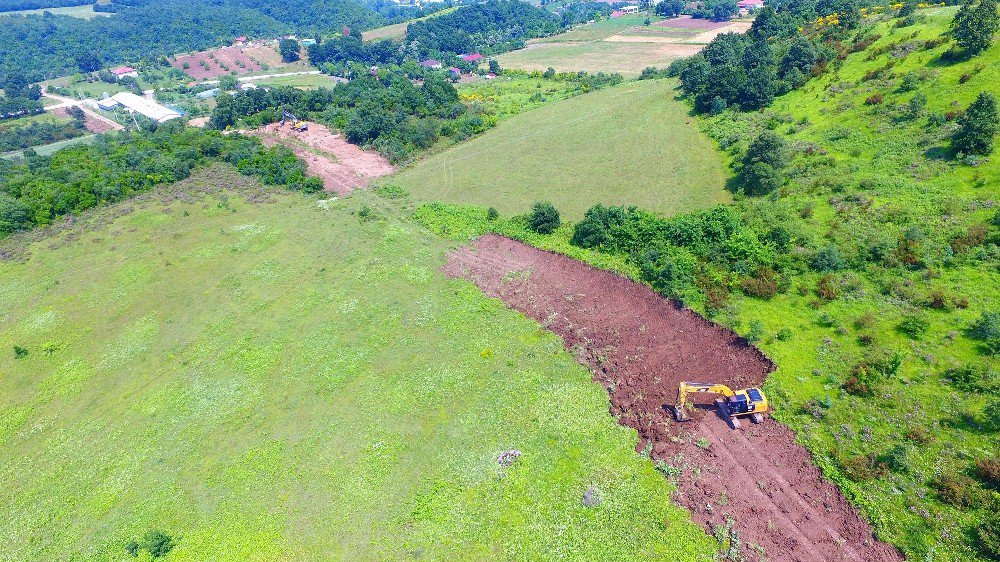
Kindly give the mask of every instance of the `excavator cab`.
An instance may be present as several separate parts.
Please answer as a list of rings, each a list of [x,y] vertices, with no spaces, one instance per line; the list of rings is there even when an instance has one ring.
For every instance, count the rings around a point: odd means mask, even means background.
[[[734,391],[727,386],[722,384],[689,382],[680,382],[677,402],[674,408],[675,419],[680,422],[690,420],[687,411],[687,398],[690,393],[699,392],[720,394],[726,397],[715,400],[715,404],[721,415],[728,420],[733,429],[740,429],[739,417],[749,416],[754,423],[762,423],[764,414],[769,410],[769,403],[764,393],[758,388],[743,389]]]

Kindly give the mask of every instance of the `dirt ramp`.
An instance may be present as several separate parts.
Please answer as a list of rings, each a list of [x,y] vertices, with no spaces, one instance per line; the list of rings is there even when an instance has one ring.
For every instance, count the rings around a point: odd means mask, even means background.
[[[870,528],[833,485],[823,479],[805,449],[795,444],[793,432],[770,418],[758,427],[744,422],[744,431],[733,431],[709,406],[713,396],[700,397],[701,410],[689,424],[675,424],[666,406],[674,404],[680,380],[723,382],[735,388],[759,385],[774,366],[770,360],[731,331],[718,326],[660,296],[648,288],[610,272],[599,270],[567,257],[540,250],[503,237],[488,235],[450,255],[444,271],[452,276],[470,279],[489,295],[500,299],[561,336],[580,361],[591,367],[595,379],[609,391],[612,412],[625,425],[635,428],[641,437],[639,449],[649,447],[653,458],[662,461],[679,484],[675,498],[711,533],[731,522],[741,541],[744,559],[799,562],[842,561],[869,562],[903,560],[895,549],[874,539]]]
[[[249,133],[261,137],[262,141],[269,146],[280,144],[289,148],[306,163],[309,174],[323,179],[325,191],[343,195],[370,184],[372,180],[393,173],[395,169],[390,162],[377,152],[364,150],[350,143],[342,136],[317,123],[310,123],[307,131],[300,132],[292,130],[291,126],[273,123]]]

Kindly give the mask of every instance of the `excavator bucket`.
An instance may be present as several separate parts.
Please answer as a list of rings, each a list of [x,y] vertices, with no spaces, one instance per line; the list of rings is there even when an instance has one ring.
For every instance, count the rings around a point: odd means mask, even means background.
[[[676,405],[671,408],[673,411],[674,417],[677,422],[683,422],[690,421],[691,419],[680,405]]]

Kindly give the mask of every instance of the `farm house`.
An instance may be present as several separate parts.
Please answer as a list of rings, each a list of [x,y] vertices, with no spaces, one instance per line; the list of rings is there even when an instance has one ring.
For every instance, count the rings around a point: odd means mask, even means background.
[[[120,104],[128,111],[138,113],[160,123],[181,117],[180,113],[164,106],[151,101],[130,92],[122,92],[112,96],[112,99]]]

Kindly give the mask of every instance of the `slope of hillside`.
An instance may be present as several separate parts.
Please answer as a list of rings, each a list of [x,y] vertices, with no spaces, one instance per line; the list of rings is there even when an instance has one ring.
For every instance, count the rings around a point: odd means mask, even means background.
[[[731,110],[699,120],[737,170],[750,142],[767,129],[776,132],[792,152],[784,184],[766,197],[737,197],[734,206],[666,221],[639,214],[595,213],[585,233],[605,240],[591,249],[572,245],[573,225],[564,226],[551,235],[529,233],[522,219],[487,221],[485,210],[424,205],[417,211],[424,223],[442,233],[464,237],[486,231],[500,232],[639,278],[752,340],[778,365],[765,384],[776,418],[791,427],[820,467],[875,526],[879,537],[900,547],[909,559],[941,562],[994,560],[1000,519],[997,513],[1000,417],[1000,358],[985,339],[1000,333],[1000,156],[959,160],[949,147],[957,116],[983,91],[1000,94],[1000,43],[972,60],[949,62],[941,57],[952,45],[945,34],[956,8],[920,9],[915,25],[899,26],[899,18],[877,17],[864,21],[858,34],[843,43],[849,54],[799,90],[779,97],[768,110],[744,113]],[[758,512],[738,515],[734,528],[742,528],[741,517],[758,518]],[[584,177],[599,165],[578,168]]]
[[[417,163],[388,180],[407,189],[419,200],[492,206],[506,214],[522,213],[538,200],[551,200],[568,218],[581,218],[586,209],[598,202],[640,206],[671,215],[731,200],[724,188],[724,170],[712,146],[692,122],[683,103],[674,100],[672,81],[634,82],[560,102],[512,117],[485,134]]]
[[[0,261],[0,503],[3,560],[125,560],[130,540],[147,549],[146,533],[159,529],[176,544],[164,560],[389,559],[613,559],[711,560],[717,544],[667,501],[673,487],[634,451],[637,436],[610,418],[605,392],[551,334],[464,282],[448,280],[438,270],[450,245],[401,218],[394,204],[367,193],[318,205],[314,198],[265,192],[225,167],[214,167],[179,185],[99,212],[51,235],[36,234],[25,262]],[[499,466],[498,456],[509,449],[522,453],[509,467]]]

